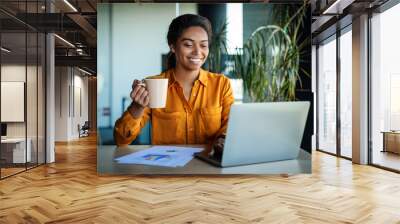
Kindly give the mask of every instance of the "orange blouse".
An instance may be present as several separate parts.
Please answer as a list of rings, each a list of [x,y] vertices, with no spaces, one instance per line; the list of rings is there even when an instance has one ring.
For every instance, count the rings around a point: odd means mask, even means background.
[[[148,120],[151,119],[152,131],[152,144],[208,144],[215,140],[215,138],[226,132],[230,108],[234,101],[233,94],[229,79],[223,75],[209,72],[201,69],[198,80],[193,85],[189,101],[184,97],[183,89],[174,77],[174,70],[172,69],[155,76],[149,78],[169,78],[166,108],[156,109],[145,108],[143,116],[136,119],[131,115],[129,111],[125,111],[122,116],[116,121],[114,131],[114,138],[117,145],[122,146],[129,144],[135,139]]]

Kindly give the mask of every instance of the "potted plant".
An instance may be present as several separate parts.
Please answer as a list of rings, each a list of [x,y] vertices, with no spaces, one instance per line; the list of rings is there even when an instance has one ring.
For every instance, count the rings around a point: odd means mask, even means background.
[[[299,75],[301,71],[308,75],[307,71],[300,67],[300,57],[304,49],[309,43],[309,38],[300,43],[298,39],[300,30],[303,25],[304,17],[307,7],[306,1],[301,7],[296,10],[294,14],[290,15],[291,8],[285,8],[273,9],[274,14],[271,16],[276,19],[270,23],[271,25],[262,26],[255,30],[241,49],[237,49],[237,53],[233,56],[234,64],[234,73],[236,77],[241,78],[243,82],[245,101],[255,102],[276,101],[292,101],[296,99],[295,93],[297,83],[300,82]]]

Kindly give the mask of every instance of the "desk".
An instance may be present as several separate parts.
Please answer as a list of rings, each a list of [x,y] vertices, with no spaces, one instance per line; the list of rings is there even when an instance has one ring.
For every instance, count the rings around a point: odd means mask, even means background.
[[[97,150],[97,171],[99,175],[132,175],[149,174],[153,175],[188,174],[266,174],[286,174],[311,173],[311,155],[307,152],[301,149],[297,159],[248,165],[234,167],[222,168],[216,167],[200,160],[194,157],[186,166],[177,168],[129,164],[119,164],[113,159],[127,154],[148,148],[151,146],[137,145],[132,145],[122,148],[117,148],[116,146],[102,145],[98,145]],[[198,146],[192,145],[192,147],[200,147]]]
[[[6,163],[25,163],[25,159],[27,158],[27,162],[31,162],[31,139],[27,137],[27,141],[26,154],[25,153],[25,138],[7,138],[5,139],[1,139],[2,150],[1,155],[2,155],[2,159],[5,159]]]
[[[383,133],[383,148],[382,152],[390,152],[400,154],[400,131],[384,131],[380,133]]]

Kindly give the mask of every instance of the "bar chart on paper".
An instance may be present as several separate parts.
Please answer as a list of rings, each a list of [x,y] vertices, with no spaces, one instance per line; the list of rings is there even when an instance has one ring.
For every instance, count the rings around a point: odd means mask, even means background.
[[[193,153],[199,152],[203,150],[203,148],[180,147],[172,146],[153,146],[151,148],[137,152],[126,155],[115,159],[116,162],[122,164],[137,164],[157,166],[174,167],[182,167],[186,165],[190,161],[193,159]]]

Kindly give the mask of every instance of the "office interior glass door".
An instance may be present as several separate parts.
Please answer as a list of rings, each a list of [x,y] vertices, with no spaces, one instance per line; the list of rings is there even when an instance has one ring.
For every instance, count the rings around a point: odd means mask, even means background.
[[[1,74],[0,78],[1,84],[1,107],[0,105],[2,128],[2,142],[0,146],[0,178],[4,178],[11,175],[18,173],[45,163],[45,63],[46,57],[45,46],[46,42],[44,34],[29,25],[20,22],[11,17],[0,12],[0,20],[7,20],[7,23],[0,21],[1,57],[0,56]],[[44,1],[34,1],[30,2],[19,2],[18,6],[21,12],[36,13],[44,13],[46,10],[39,6],[44,5]]]
[[[352,158],[352,34],[351,25],[342,31],[339,39],[340,43],[340,108],[340,155],[348,158]]]
[[[317,50],[318,76],[318,82],[317,86],[318,96],[318,130],[317,149],[323,151],[336,154],[337,143],[336,138],[337,134],[336,119],[336,79],[337,75],[336,70],[336,36],[332,36],[332,37],[320,44]]]
[[[46,54],[45,48],[46,42],[46,38],[44,33],[38,33],[38,53],[37,76],[37,99],[38,103],[37,108],[37,161],[38,165],[45,163],[46,158],[45,131],[45,123],[46,125],[45,116],[46,112],[45,103],[46,96],[45,95],[46,91],[45,90],[46,86],[45,81],[46,81],[45,76]]]
[[[27,141],[29,145],[31,153],[31,160],[27,163],[27,167],[31,168],[44,163],[45,158],[44,131],[44,117],[45,113],[44,106],[45,106],[44,101],[45,97],[44,95],[45,89],[44,80],[45,52],[45,35],[37,30],[29,27],[27,27],[27,104]],[[34,13],[36,14],[45,13],[45,8],[41,7],[46,3],[43,1],[33,1],[27,3],[26,11],[29,13]]]
[[[28,169],[37,165],[37,150],[38,146],[37,135],[37,115],[38,117],[37,108],[38,98],[37,93],[38,89],[37,87],[38,75],[37,64],[38,58],[37,53],[37,46],[38,38],[37,33],[32,30],[28,30],[27,35],[27,46],[28,50],[27,65],[27,92],[26,96],[27,106],[27,139],[28,145],[27,149],[31,150],[30,157],[30,161],[27,162]]]
[[[27,144],[26,106],[26,88],[27,68],[26,64],[27,56],[26,31],[8,32],[1,31],[1,44],[2,48],[1,57],[1,108],[1,121],[4,128],[2,135],[1,146],[1,178],[6,177],[26,170],[26,162],[29,162],[31,157],[29,144]]]

